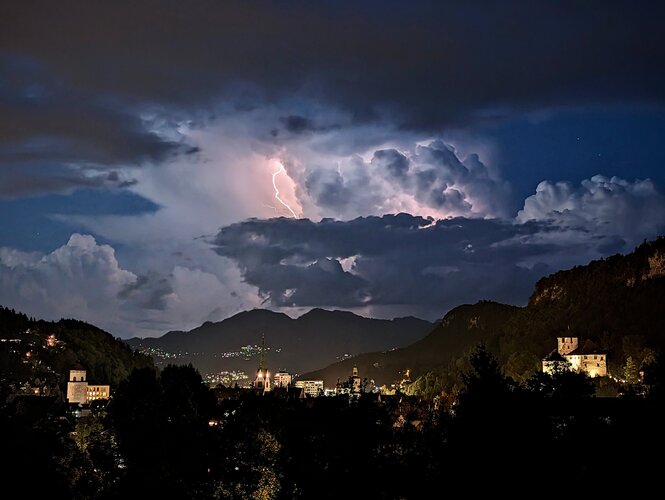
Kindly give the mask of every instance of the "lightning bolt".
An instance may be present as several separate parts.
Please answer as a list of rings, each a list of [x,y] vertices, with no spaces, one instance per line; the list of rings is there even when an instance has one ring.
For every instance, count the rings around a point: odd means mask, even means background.
[[[293,216],[293,218],[298,218],[298,217],[291,207],[287,203],[281,199],[279,195],[279,191],[276,185],[275,178],[281,173],[285,171],[283,164],[279,162],[279,169],[272,174],[272,182],[275,192],[275,198],[285,207],[286,207]]]

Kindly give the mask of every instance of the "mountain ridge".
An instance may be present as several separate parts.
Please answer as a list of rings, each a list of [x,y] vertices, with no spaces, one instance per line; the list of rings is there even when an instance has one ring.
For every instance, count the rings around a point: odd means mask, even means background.
[[[191,362],[203,372],[242,370],[249,374],[256,369],[256,351],[246,356],[223,357],[223,353],[237,352],[243,346],[260,344],[262,334],[266,335],[268,364],[273,370],[278,366],[297,373],[314,369],[329,363],[343,356],[367,351],[390,349],[407,345],[428,333],[434,327],[433,323],[414,317],[405,317],[388,320],[363,317],[349,311],[315,308],[294,319],[284,313],[263,309],[256,309],[240,312],[219,322],[207,322],[189,331],[172,331],[155,338],[132,338],[127,341],[132,348],[159,355],[158,350],[178,356],[177,362]],[[162,364],[172,358],[156,359],[157,365]]]

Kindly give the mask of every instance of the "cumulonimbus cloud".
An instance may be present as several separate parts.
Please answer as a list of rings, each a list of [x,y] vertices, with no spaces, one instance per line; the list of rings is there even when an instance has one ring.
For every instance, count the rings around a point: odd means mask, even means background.
[[[67,243],[49,253],[28,253],[0,246],[0,303],[45,319],[68,317],[89,321],[117,335],[128,336],[161,334],[175,326],[193,328],[203,321],[222,319],[240,307],[253,305],[234,295],[234,291],[213,273],[199,268],[177,265],[165,273],[150,272],[138,275],[122,267],[116,257],[115,251],[110,245],[100,244],[91,236],[74,233]]]
[[[415,310],[444,311],[461,302],[490,299],[523,304],[537,279],[548,272],[618,251],[628,251],[642,239],[656,236],[665,229],[665,199],[649,181],[629,181],[596,176],[579,185],[542,183],[537,193],[525,201],[525,207],[514,220],[459,217],[437,220],[405,214],[363,217],[348,221],[325,219],[320,221],[279,219],[244,221],[222,228],[212,242],[216,252],[237,262],[246,281],[258,287],[260,295],[276,307],[322,305],[347,307],[390,306],[408,306]],[[629,220],[647,219],[631,226]]]
[[[569,182],[557,182],[543,181],[536,187],[536,192],[525,200],[523,209],[518,212],[517,220],[521,222],[531,220],[544,221],[551,220],[561,226],[583,228],[594,233],[609,234],[613,233],[632,242],[638,241],[646,235],[658,234],[665,231],[665,199],[650,179],[629,181],[616,177],[597,175],[583,181],[577,186]]]
[[[508,183],[492,174],[475,153],[462,158],[454,147],[439,140],[419,144],[412,144],[403,151],[392,148],[374,150],[368,162],[356,154],[327,162],[320,159],[307,162],[302,165],[304,184],[300,192],[312,202],[322,214],[346,219],[369,214],[397,213],[401,211],[438,217],[460,216],[481,217],[495,217],[507,215],[511,191]]]

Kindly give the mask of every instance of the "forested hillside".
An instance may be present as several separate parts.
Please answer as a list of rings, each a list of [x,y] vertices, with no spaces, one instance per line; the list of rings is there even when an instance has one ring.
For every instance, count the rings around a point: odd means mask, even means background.
[[[33,319],[22,313],[0,306],[0,375],[3,383],[15,385],[27,384],[41,388],[62,386],[68,375],[69,369],[76,363],[82,364],[88,370],[88,379],[93,383],[116,385],[127,377],[134,368],[153,366],[149,357],[133,351],[125,342],[94,326],[78,320],[64,319],[54,322]]]
[[[517,380],[524,380],[540,367],[541,358],[556,347],[556,337],[563,334],[593,340],[608,353],[610,372],[621,376],[628,361],[638,369],[653,359],[654,353],[665,348],[665,316],[662,311],[665,300],[665,237],[651,242],[646,242],[627,255],[615,255],[545,277],[538,282],[527,306],[522,308],[483,301],[473,305],[462,305],[450,311],[428,336],[406,348],[386,353],[368,353],[305,375],[306,378],[322,378],[329,384],[349,376],[353,366],[358,366],[362,376],[374,380],[378,385],[396,382],[408,368],[414,381],[410,389],[417,393],[434,394],[443,389],[450,389],[460,382],[460,374],[467,366],[467,354],[481,341],[496,355],[506,373]]]

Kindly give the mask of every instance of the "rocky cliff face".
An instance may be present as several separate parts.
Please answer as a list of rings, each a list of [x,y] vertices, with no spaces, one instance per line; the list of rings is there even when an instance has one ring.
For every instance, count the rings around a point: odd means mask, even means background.
[[[659,250],[655,250],[653,255],[649,256],[648,259],[649,269],[646,275],[646,279],[651,279],[660,277],[665,276],[665,252]]]
[[[536,291],[533,296],[532,299],[533,304],[538,304],[544,302],[550,302],[559,300],[565,297],[565,290],[562,286],[557,284],[554,284],[550,286],[545,286],[541,289]]]

